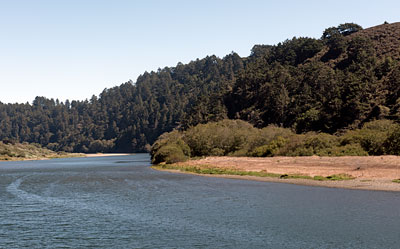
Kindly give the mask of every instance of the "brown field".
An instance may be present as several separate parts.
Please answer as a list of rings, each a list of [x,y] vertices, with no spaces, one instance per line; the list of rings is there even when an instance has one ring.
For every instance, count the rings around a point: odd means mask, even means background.
[[[375,190],[400,191],[400,184],[392,181],[400,178],[400,156],[375,156],[361,157],[355,156],[333,157],[323,157],[313,156],[311,157],[275,157],[263,158],[241,157],[209,157],[197,160],[193,160],[180,164],[192,166],[210,166],[219,168],[232,169],[242,171],[248,171],[265,172],[277,174],[281,174],[315,176],[329,176],[333,175],[346,174],[355,178],[354,180],[334,181],[320,181],[304,179],[281,179],[266,177],[244,176],[232,176],[224,175],[223,177],[246,179],[264,181],[275,181],[306,185],[314,185],[332,187]]]

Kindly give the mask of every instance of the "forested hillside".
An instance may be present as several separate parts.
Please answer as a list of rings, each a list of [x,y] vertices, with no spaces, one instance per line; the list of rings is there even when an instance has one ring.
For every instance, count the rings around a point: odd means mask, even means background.
[[[400,24],[387,24],[357,32],[362,28],[357,25],[342,25],[336,28],[328,28],[320,40],[302,38],[289,40],[274,47],[266,46],[255,46],[249,63],[244,71],[240,73],[233,89],[228,96],[226,103],[229,107],[229,117],[244,119],[259,127],[263,127],[269,124],[276,124],[286,127],[293,127],[297,132],[314,131],[335,132],[339,129],[361,127],[363,123],[376,119],[386,118],[398,120],[400,112],[400,71],[399,62],[400,40]]]
[[[244,66],[242,60],[237,54],[233,53],[221,59],[214,56],[210,56],[200,60],[193,61],[185,65],[179,63],[176,67],[160,69],[156,72],[146,73],[138,77],[136,83],[128,82],[116,87],[104,90],[99,96],[93,96],[90,100],[82,101],[68,101],[64,103],[42,97],[37,97],[32,104],[0,104],[0,139],[31,142],[38,143],[53,150],[80,152],[145,151],[156,138],[165,131],[169,131],[178,126],[191,110],[193,104],[205,98],[227,90],[235,80],[235,76]],[[215,111],[216,115],[210,114],[207,120],[217,120],[221,111]]]
[[[21,142],[35,142],[54,150],[81,152],[142,151],[148,150],[158,136],[175,128],[185,129],[195,125],[228,118],[245,120],[259,128],[272,124],[282,127],[291,128],[297,132],[318,131],[333,133],[346,129],[361,128],[364,123],[377,119],[391,119],[398,122],[400,115],[400,23],[382,25],[363,30],[358,24],[345,24],[325,29],[320,39],[296,37],[273,46],[269,45],[254,45],[250,57],[242,58],[233,52],[221,59],[215,56],[211,56],[185,64],[180,63],[174,67],[167,67],[156,72],[146,72],[134,82],[128,82],[110,89],[106,89],[98,96],[93,96],[90,100],[61,102],[39,96],[30,104],[0,104],[0,139],[9,139]]]

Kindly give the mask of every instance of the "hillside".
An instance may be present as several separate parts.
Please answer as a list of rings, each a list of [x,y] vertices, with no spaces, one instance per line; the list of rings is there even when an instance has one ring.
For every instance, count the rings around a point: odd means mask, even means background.
[[[117,87],[106,89],[98,96],[94,96],[85,101],[61,101],[38,97],[30,104],[0,104],[0,139],[10,139],[20,142],[38,143],[52,150],[75,152],[120,152],[147,151],[158,136],[175,128],[183,129],[199,124],[228,118],[245,120],[260,128],[272,124],[292,129],[299,133],[310,131],[320,131],[330,133],[340,132],[344,129],[361,128],[364,123],[377,119],[391,119],[398,122],[400,114],[400,23],[392,23],[364,29],[355,24],[345,24],[326,29],[321,39],[296,37],[273,46],[269,45],[257,45],[253,47],[251,55],[243,59],[234,52],[222,58],[211,56],[195,60],[187,64],[178,63],[175,67],[166,67],[155,72],[144,72],[135,82],[129,81]]]
[[[17,143],[4,142],[0,142],[0,161],[4,161],[27,160],[34,160],[51,159],[56,158],[73,157],[82,156],[84,155],[59,152],[55,152],[48,149],[44,148],[37,144]]]
[[[353,34],[352,37],[358,36],[365,37],[371,39],[375,51],[378,57],[385,57],[389,56],[395,59],[400,59],[400,22],[396,23],[388,24],[384,24],[365,29]]]
[[[400,94],[400,86],[399,75],[400,71],[398,55],[400,48],[397,43],[400,38],[396,24],[383,25],[347,34],[339,33],[340,26],[329,28],[324,32],[330,34],[318,40],[303,38],[294,38],[274,46],[255,46],[246,68],[239,76],[235,83],[232,92],[226,97],[230,118],[240,118],[260,127],[272,124],[294,128],[297,132],[314,131],[321,131],[333,133],[341,129],[360,127],[366,122],[383,118],[399,120]],[[379,35],[383,33],[391,34],[385,36]]]

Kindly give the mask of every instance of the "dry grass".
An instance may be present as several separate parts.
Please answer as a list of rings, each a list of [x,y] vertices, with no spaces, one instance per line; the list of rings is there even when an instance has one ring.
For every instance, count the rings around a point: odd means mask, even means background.
[[[400,22],[396,22],[398,23],[384,24],[365,29],[351,35],[349,37],[358,36],[362,36],[370,38],[372,41],[378,57],[385,56],[390,56],[395,59],[400,58]]]
[[[156,169],[174,172],[183,172],[197,174],[201,174],[206,176],[263,181],[276,182],[327,187],[372,190],[393,191],[400,192],[400,156],[371,156],[361,157],[357,156],[351,157],[324,157],[312,156],[310,157],[279,157],[261,158],[239,157],[210,157],[174,164],[169,170],[169,166],[155,166]]]
[[[207,157],[202,159],[189,161],[181,164],[196,166],[197,165],[207,165],[218,168],[228,169],[232,169],[240,171],[265,172],[282,175],[284,174],[293,175],[303,175],[312,177],[319,176],[325,177],[335,175],[339,175],[344,174],[358,179],[369,180],[377,179],[382,180],[387,180],[400,179],[400,156],[364,156],[323,157],[315,156],[309,157],[273,157],[263,158],[241,157]]]
[[[81,154],[75,153],[55,152],[48,149],[44,148],[37,144],[20,143],[10,144],[5,144],[0,141],[0,160],[3,161],[26,160],[36,160],[45,159],[58,158],[71,157],[75,157],[84,156]]]

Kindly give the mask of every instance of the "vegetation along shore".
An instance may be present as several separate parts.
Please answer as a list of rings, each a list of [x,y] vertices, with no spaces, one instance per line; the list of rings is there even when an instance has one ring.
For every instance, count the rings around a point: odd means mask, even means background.
[[[56,152],[43,147],[38,144],[16,143],[11,141],[5,140],[0,142],[0,161],[10,161],[33,160],[41,160],[59,158],[82,157],[84,157],[84,154],[78,153]]]
[[[233,52],[221,58],[213,55],[168,67],[150,72],[144,72],[137,79],[103,91],[98,95],[84,101],[69,100],[63,101],[41,97],[35,98],[32,103],[18,104],[0,104],[0,140],[11,139],[17,142],[37,143],[51,150],[86,153],[109,152],[143,152],[148,150],[161,134],[177,129],[185,129],[200,124],[228,119],[241,119],[260,129],[272,125],[289,128],[299,134],[312,131],[330,134],[361,128],[367,122],[384,119],[400,121],[400,23],[383,24],[365,29],[352,22],[321,30],[321,38],[293,37],[275,45],[261,44],[254,45],[249,56],[243,57]]]
[[[173,164],[162,164],[153,166],[154,169],[175,172],[197,174],[207,176],[262,181],[276,182],[315,186],[369,190],[400,191],[400,156],[376,156],[362,157],[356,156],[330,157],[308,156],[306,157],[273,157],[265,158],[243,157],[210,157]]]
[[[80,153],[118,153],[151,152],[152,164],[164,164],[163,168],[193,159],[214,156],[228,156],[240,161],[240,157],[291,157],[306,157],[331,158],[351,156],[349,163],[353,160],[352,168],[358,168],[355,157],[364,156],[369,160],[374,156],[400,156],[400,23],[386,23],[365,29],[354,23],[347,23],[325,29],[320,38],[295,37],[274,45],[255,45],[248,57],[241,57],[233,52],[220,59],[214,55],[150,72],[145,72],[137,78],[136,82],[130,81],[110,89],[106,89],[99,95],[84,101],[65,101],[36,97],[32,104],[0,104],[0,140],[5,141],[0,147],[2,160],[36,159],[71,156],[61,151]],[[325,182],[355,178],[360,178],[354,172],[365,172],[362,167],[359,171],[328,173],[328,169],[320,174],[299,171],[297,178],[319,178]],[[244,167],[231,174],[278,174],[280,178],[294,178],[295,172],[285,171],[274,172],[271,168],[254,170]],[[390,174],[390,184],[399,181],[397,174]],[[207,169],[210,172],[221,172],[220,168]]]
[[[361,129],[348,130],[335,134],[310,132],[296,135],[291,129],[274,126],[269,126],[259,129],[246,122],[239,120],[222,120],[222,121],[194,126],[184,131],[175,131],[163,134],[154,144],[151,151],[152,159],[156,169],[177,171],[190,173],[268,181],[276,181],[312,185],[349,188],[400,191],[400,156],[400,149],[398,141],[400,137],[400,126],[391,120],[378,120],[365,123]]]

